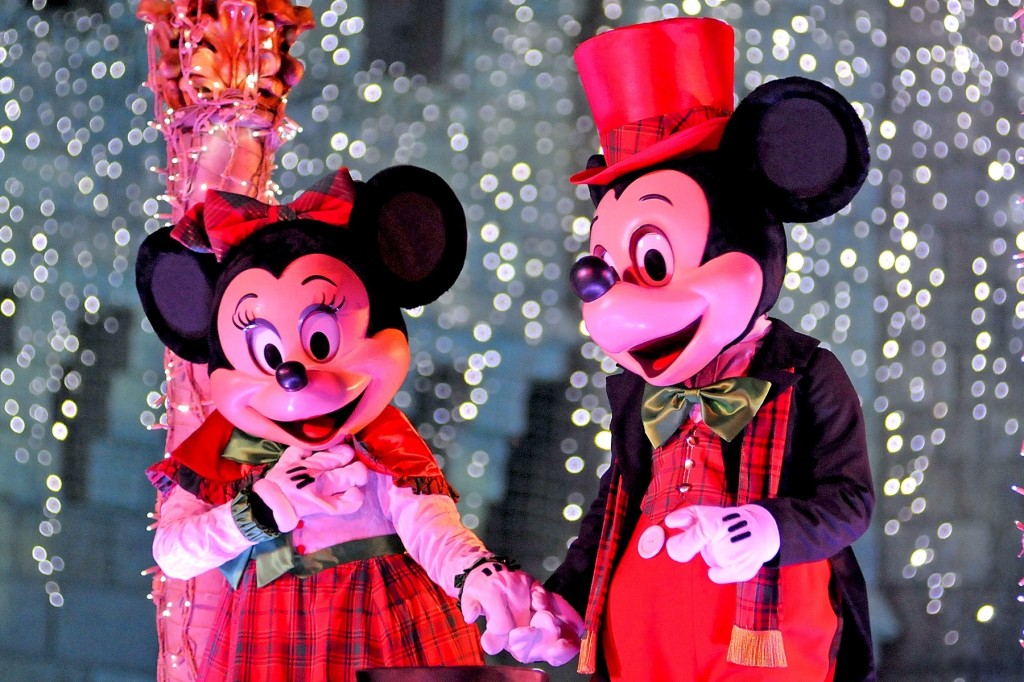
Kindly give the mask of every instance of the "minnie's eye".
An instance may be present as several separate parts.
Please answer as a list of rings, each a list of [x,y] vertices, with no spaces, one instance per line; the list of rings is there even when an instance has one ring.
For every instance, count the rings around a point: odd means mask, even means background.
[[[670,243],[666,236],[656,228],[648,226],[640,230],[634,238],[632,248],[632,256],[635,268],[639,272],[641,280],[648,285],[657,286],[665,284],[672,276],[674,269],[674,259]]]
[[[335,356],[340,346],[340,328],[334,310],[316,309],[306,315],[302,321],[300,329],[300,334],[305,351],[312,358],[320,362],[326,362]]]
[[[275,328],[268,322],[264,320],[255,320],[246,331],[246,339],[252,359],[261,370],[269,374],[273,374],[277,368],[283,361],[283,344]]]

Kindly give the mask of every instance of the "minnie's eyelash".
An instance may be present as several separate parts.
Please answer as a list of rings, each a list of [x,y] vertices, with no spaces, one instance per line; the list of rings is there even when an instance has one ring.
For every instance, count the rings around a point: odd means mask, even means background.
[[[347,298],[343,297],[340,302],[337,301],[336,294],[332,294],[329,301],[326,293],[321,293],[321,298],[320,305],[333,311],[336,312],[345,304]]]
[[[244,330],[251,326],[255,322],[256,318],[253,312],[248,310],[240,310],[232,319],[233,325],[240,330]]]
[[[236,312],[231,321],[236,328],[243,331],[252,326],[257,318],[252,310],[243,309]],[[319,308],[333,313],[341,309],[346,304],[346,298],[342,297],[338,302],[336,295],[332,294],[329,298],[325,292],[321,296],[321,300],[318,305]]]

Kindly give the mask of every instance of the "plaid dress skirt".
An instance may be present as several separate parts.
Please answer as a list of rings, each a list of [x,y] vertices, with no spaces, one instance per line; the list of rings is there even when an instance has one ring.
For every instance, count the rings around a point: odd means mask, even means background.
[[[301,579],[288,573],[262,588],[256,588],[255,564],[250,562],[237,589],[226,594],[212,632],[209,648],[198,675],[200,682],[354,682],[356,670],[365,668],[422,665],[482,665],[483,659],[477,626],[466,624],[455,602],[430,580],[425,571],[405,553],[348,562]]]

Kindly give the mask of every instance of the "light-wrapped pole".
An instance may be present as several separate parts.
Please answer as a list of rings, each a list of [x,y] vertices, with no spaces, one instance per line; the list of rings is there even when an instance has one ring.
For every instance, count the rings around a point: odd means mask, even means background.
[[[314,25],[309,8],[293,6],[288,0],[142,0],[136,15],[146,23],[149,63],[148,85],[155,94],[155,125],[164,135],[167,148],[167,167],[158,170],[166,177],[170,221],[178,221],[192,204],[202,201],[208,188],[223,189],[273,202],[277,192],[271,178],[276,150],[298,130],[284,114],[288,91],[301,79],[303,65],[287,53],[300,33]],[[162,681],[193,681],[226,583],[216,570],[187,581],[170,578],[155,570],[152,595],[156,608],[159,646],[158,679]],[[211,411],[206,367],[194,365],[165,352],[167,452],[189,436]],[[162,500],[157,496],[155,514],[158,519]]]

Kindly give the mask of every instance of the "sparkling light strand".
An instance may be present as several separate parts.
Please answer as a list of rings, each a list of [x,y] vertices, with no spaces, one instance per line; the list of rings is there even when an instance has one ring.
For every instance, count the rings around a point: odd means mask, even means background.
[[[883,490],[877,511],[886,544],[935,617],[953,618],[943,600],[965,581],[963,559],[946,554],[971,519],[937,517],[941,499],[962,493],[940,488],[941,473],[961,456],[953,445],[959,425],[992,425],[1009,439],[1019,435],[1019,420],[1002,416],[1012,409],[1021,343],[1024,309],[1004,315],[1024,281],[1004,271],[1005,253],[1024,250],[1021,209],[1012,190],[1021,134],[999,93],[1020,97],[1010,64],[1022,55],[1015,25],[991,1],[968,3],[904,0],[875,4],[845,2],[644,2],[602,2],[596,29],[673,16],[719,16],[737,27],[739,95],[773,76],[799,73],[831,83],[854,100],[869,130],[876,161],[864,190],[847,212],[826,224],[794,225],[779,315],[832,346],[858,383],[884,455],[875,462]],[[570,53],[594,26],[582,1],[474,3],[468,49],[442,79],[427,78],[412,64],[374,62],[362,5],[336,0],[316,8],[320,26],[299,39],[291,53],[306,62],[307,74],[290,110],[306,131],[281,156],[278,191],[292,191],[343,163],[366,175],[397,162],[427,165],[448,178],[468,208],[471,256],[457,289],[410,321],[415,364],[398,401],[419,416],[419,425],[464,493],[466,522],[481,523],[501,492],[502,440],[522,425],[519,387],[533,380],[562,380],[569,414],[560,448],[570,487],[560,499],[566,537],[609,452],[604,379],[614,368],[577,326],[578,304],[564,287],[565,271],[587,242],[591,205],[564,180],[598,147],[592,123],[578,96]],[[149,126],[149,94],[125,82],[138,72],[120,53],[141,54],[142,45],[129,45],[131,2],[110,2],[103,15],[82,9],[47,15],[38,1],[0,34],[0,162],[4,167],[0,219],[0,321],[14,321],[14,352],[0,363],[6,406],[5,440],[22,479],[44,480],[61,450],[52,430],[74,429],[81,398],[52,410],[44,399],[53,383],[81,391],[82,375],[62,368],[96,361],[72,326],[80,318],[101,326],[111,306],[134,302],[124,275],[142,235],[163,223],[158,185],[136,169],[159,166],[159,130]],[[945,249],[966,260],[968,301],[961,312],[947,310],[957,271],[935,256]],[[952,395],[963,328],[970,329],[964,375],[973,400],[961,416]],[[159,424],[160,372],[133,377],[151,398],[139,418],[147,426]],[[966,205],[978,233],[943,234],[952,213]],[[957,170],[982,164],[988,180],[964,195]],[[922,35],[887,34],[885,13],[914,23]],[[980,625],[961,616],[945,642],[952,648]],[[938,104],[957,107],[953,132],[933,117]],[[560,364],[551,348],[573,348],[573,358]],[[48,536],[42,536],[40,556],[54,564]],[[46,532],[60,533],[59,515],[50,519]],[[931,211],[910,210],[924,196]],[[148,334],[138,342],[151,352],[156,348]],[[854,312],[875,306],[871,320]]]

